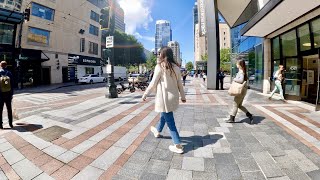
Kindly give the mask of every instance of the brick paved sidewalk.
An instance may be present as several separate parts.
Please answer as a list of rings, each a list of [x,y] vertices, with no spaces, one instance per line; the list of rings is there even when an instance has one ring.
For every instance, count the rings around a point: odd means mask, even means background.
[[[140,102],[141,93],[125,94],[115,100],[107,99],[101,96],[62,108],[42,112],[15,122],[20,126],[13,130],[5,130],[0,133],[0,179],[138,179],[283,179],[320,179],[320,143],[320,114],[312,111],[305,105],[268,101],[264,97],[253,91],[249,91],[245,104],[255,116],[255,125],[249,125],[244,114],[240,112],[236,118],[239,123],[231,124],[223,123],[227,117],[232,98],[227,95],[226,91],[206,91],[199,80],[193,79],[186,87],[188,103],[181,105],[175,115],[176,121],[185,149],[185,153],[181,155],[171,153],[167,147],[172,144],[167,128],[163,132],[164,138],[155,139],[149,131],[150,125],[154,125],[159,119],[159,115],[153,111],[154,101],[151,97],[144,103]]]

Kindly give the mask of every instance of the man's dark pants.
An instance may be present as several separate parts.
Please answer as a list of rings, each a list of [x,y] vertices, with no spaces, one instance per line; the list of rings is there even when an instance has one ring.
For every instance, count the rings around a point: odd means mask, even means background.
[[[0,99],[0,110],[1,114],[0,117],[1,123],[0,121],[1,125],[0,123],[1,126],[3,122],[3,116],[2,118],[4,104],[6,104],[8,114],[9,124],[11,125],[13,121],[12,112],[12,98],[11,93],[2,93]]]

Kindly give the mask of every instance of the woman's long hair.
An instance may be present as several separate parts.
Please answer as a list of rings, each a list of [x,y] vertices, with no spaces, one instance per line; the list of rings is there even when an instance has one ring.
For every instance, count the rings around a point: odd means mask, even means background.
[[[173,56],[173,52],[171,48],[167,47],[162,47],[160,50],[160,58],[159,56],[160,61],[159,63],[165,70],[169,70],[170,71],[170,75],[172,76],[172,72],[175,73],[173,67],[173,65],[177,65],[175,61],[174,60]]]
[[[244,80],[247,81],[248,79],[248,77],[246,69],[245,61],[243,60],[238,60],[237,64],[240,66],[244,73]]]

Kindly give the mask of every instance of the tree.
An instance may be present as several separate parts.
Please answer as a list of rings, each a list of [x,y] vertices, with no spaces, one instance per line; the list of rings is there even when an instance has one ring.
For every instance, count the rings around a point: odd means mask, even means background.
[[[203,61],[208,61],[208,54],[204,54],[206,55],[201,55],[202,62]]]
[[[192,62],[189,61],[186,65],[187,72],[188,71],[194,70],[193,69],[194,67]]]
[[[224,71],[230,72],[231,68],[231,63],[230,56],[231,52],[230,54],[230,49],[228,48],[224,49],[221,49],[220,52],[220,67],[223,68]]]
[[[153,55],[148,58],[150,59],[147,59],[146,64],[147,69],[150,70],[154,70],[155,67],[157,63],[157,57],[154,55]]]

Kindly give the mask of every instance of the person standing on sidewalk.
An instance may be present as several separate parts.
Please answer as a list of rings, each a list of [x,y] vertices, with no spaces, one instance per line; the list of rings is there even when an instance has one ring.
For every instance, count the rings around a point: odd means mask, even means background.
[[[221,67],[218,73],[218,77],[221,89],[220,87],[220,89],[223,90],[224,90],[223,86],[225,75],[222,68]]]
[[[159,60],[155,68],[154,76],[150,84],[142,97],[142,100],[145,101],[147,96],[151,93],[151,91],[156,89],[155,106],[155,111],[161,113],[160,121],[156,127],[152,127],[150,128],[155,137],[159,138],[166,122],[169,129],[170,129],[170,133],[173,140],[174,145],[169,145],[169,150],[176,153],[183,153],[183,148],[181,144],[180,137],[176,127],[174,118],[173,113],[178,107],[179,103],[179,94],[180,92],[181,100],[184,104],[186,101],[185,94],[182,83],[180,69],[174,60],[173,56],[173,52],[171,48],[167,47],[162,47],[158,56],[159,56]]]
[[[205,83],[207,76],[205,75],[207,74],[203,72],[202,75],[203,80]]]
[[[6,104],[6,106],[8,114],[9,125],[12,129],[13,127],[13,123],[12,106],[13,90],[12,85],[14,84],[13,81],[13,77],[11,72],[6,69],[7,67],[7,62],[5,61],[1,61],[0,66],[1,66],[0,73],[0,90],[1,88],[0,97],[0,111],[1,113],[0,117],[1,121],[0,128],[3,129],[3,116],[2,118],[4,104]]]
[[[187,76],[189,73],[184,70],[182,74],[183,82],[183,86],[185,86],[185,84]]]
[[[282,101],[285,101],[285,98],[284,98],[282,85],[284,81],[284,67],[283,65],[279,65],[279,68],[274,75],[273,78],[275,81],[275,87],[273,91],[271,92],[271,96],[269,98],[270,101],[272,98],[272,97],[277,90],[279,90],[280,96]]]
[[[242,104],[247,92],[247,84],[246,84],[241,94],[237,96],[234,97],[233,108],[230,114],[230,118],[225,122],[229,123],[233,123],[235,122],[235,118],[239,108],[240,109],[241,109],[246,115],[250,120],[250,124],[254,123],[253,122],[253,116]],[[237,63],[237,67],[239,70],[239,71],[233,81],[234,81],[237,83],[244,84],[242,83],[247,83],[248,77],[247,75],[245,61],[243,60],[238,60]]]

